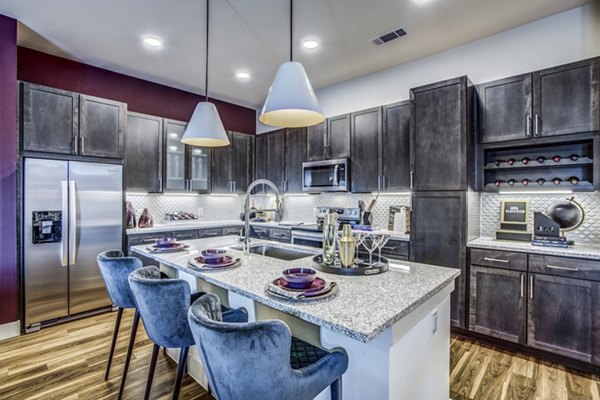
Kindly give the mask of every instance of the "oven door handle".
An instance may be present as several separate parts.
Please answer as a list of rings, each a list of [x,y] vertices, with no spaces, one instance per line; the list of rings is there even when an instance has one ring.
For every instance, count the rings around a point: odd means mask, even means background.
[[[333,184],[335,187],[339,186],[339,166],[337,163],[334,168],[334,179]]]

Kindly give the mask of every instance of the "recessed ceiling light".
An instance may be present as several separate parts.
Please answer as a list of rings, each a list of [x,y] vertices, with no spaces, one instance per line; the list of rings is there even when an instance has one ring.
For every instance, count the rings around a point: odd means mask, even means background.
[[[314,49],[318,47],[319,45],[319,43],[317,41],[313,40],[305,40],[303,43],[303,47],[307,49]]]
[[[422,5],[430,2],[432,0],[412,0],[414,4]]]
[[[156,37],[152,36],[144,36],[143,39],[143,43],[147,46],[153,48],[160,48],[164,45],[163,44],[162,40]]]
[[[245,80],[250,78],[250,74],[248,72],[244,71],[240,71],[236,73],[236,76],[238,79]]]

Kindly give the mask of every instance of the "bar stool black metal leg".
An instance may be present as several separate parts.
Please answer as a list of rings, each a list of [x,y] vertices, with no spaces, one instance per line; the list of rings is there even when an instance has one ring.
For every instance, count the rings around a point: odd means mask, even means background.
[[[177,400],[179,395],[181,385],[186,365],[189,347],[185,347],[181,349],[180,354],[178,368],[176,378],[172,399]]]
[[[341,400],[342,398],[342,378],[341,376],[339,377],[330,386],[331,396],[331,400]]]
[[[123,371],[119,390],[118,397],[119,400],[121,399],[124,390],[127,374],[134,345],[138,328],[140,317],[138,310],[136,309],[132,326],[128,347]]]
[[[109,355],[107,363],[107,366],[104,379],[107,380],[109,375],[111,365],[116,343],[117,338],[121,320],[123,312],[123,308],[119,307],[116,316],[115,324],[113,334]]]
[[[150,393],[152,385],[153,378],[156,366],[160,346],[154,344],[153,349],[149,371],[147,381],[147,383],[144,396],[144,400],[148,400],[149,398]]]

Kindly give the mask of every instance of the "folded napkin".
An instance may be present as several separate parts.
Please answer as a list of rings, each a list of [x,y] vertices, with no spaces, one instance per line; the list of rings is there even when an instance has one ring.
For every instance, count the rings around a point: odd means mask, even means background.
[[[303,291],[290,291],[280,287],[271,282],[267,285],[267,290],[279,295],[292,299],[296,299],[308,297],[311,297],[329,292],[336,283],[335,282],[331,282],[326,285],[322,288]]]

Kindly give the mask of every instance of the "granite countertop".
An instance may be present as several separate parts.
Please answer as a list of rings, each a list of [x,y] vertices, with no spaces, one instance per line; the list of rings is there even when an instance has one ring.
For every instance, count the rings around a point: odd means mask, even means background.
[[[157,224],[150,228],[133,228],[125,230],[127,235],[162,232],[167,232],[180,230],[235,226],[240,226],[245,223],[237,218],[232,220],[210,221],[201,221],[197,220],[189,221],[176,221]],[[272,221],[268,222],[251,222],[251,226],[261,226],[271,228],[286,229],[290,230],[299,226],[307,226],[316,225],[315,223],[294,221],[287,221],[277,222]],[[384,229],[378,229],[371,232],[381,234],[388,234],[392,238],[398,240],[408,241],[410,237],[402,232],[397,232]]]
[[[596,246],[583,244],[576,244],[566,248],[544,247],[532,245],[528,242],[510,241],[498,240],[491,238],[480,237],[467,243],[468,247],[496,250],[523,252],[546,255],[563,256],[596,260],[600,260],[600,246]]]
[[[423,264],[406,262],[395,262],[388,272],[379,275],[367,276],[347,276],[327,274],[319,271],[318,275],[327,281],[335,281],[338,285],[338,292],[334,298],[306,303],[300,303],[278,300],[265,294],[265,285],[280,276],[282,270],[296,266],[306,266],[312,263],[311,256],[289,262],[253,254],[245,257],[241,251],[229,250],[231,254],[241,257],[241,266],[230,269],[204,272],[188,267],[187,262],[191,257],[197,256],[201,249],[238,245],[232,237],[214,238],[193,240],[185,242],[191,246],[189,251],[176,253],[151,254],[144,245],[131,247],[133,251],[204,280],[215,285],[248,297],[256,301],[314,324],[328,328],[362,342],[368,342],[389,327],[406,316],[449,284],[460,274],[459,270]],[[300,248],[315,254],[314,248],[277,243],[277,246]],[[255,239],[253,243],[266,242]]]

